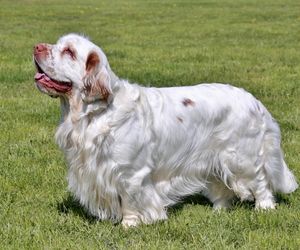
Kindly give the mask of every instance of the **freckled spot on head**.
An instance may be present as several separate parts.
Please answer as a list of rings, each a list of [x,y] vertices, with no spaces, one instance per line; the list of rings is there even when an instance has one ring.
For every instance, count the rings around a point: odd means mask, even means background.
[[[182,103],[185,107],[190,106],[195,106],[195,102],[188,98],[184,98],[182,102]]]
[[[182,118],[177,116],[177,120],[182,123],[183,123],[183,119]]]

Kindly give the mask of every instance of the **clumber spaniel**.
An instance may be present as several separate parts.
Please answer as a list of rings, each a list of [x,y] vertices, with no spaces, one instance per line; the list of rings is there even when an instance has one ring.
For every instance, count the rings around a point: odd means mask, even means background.
[[[222,84],[202,84],[188,87],[156,88],[143,87],[118,78],[111,69],[104,53],[100,48],[82,36],[70,34],[61,38],[53,45],[41,43],[34,46],[34,60],[37,70],[35,81],[39,90],[53,97],[59,97],[61,102],[61,122],[56,133],[56,141],[65,154],[69,165],[68,178],[69,188],[84,207],[93,215],[102,220],[109,219],[122,222],[125,227],[137,225],[141,222],[150,223],[167,218],[166,207],[178,202],[182,197],[201,191],[212,202],[215,209],[229,207],[232,199],[237,196],[242,200],[254,200],[257,209],[275,209],[274,192],[291,193],[297,188],[296,179],[285,164],[280,145],[280,132],[279,127],[265,107],[250,94],[242,89]]]

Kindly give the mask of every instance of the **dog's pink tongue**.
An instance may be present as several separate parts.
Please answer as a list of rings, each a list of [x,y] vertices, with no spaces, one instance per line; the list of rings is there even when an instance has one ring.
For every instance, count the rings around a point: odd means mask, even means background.
[[[34,78],[35,80],[39,80],[45,76],[45,74],[43,73],[36,73]]]
[[[34,80],[39,80],[43,79],[47,82],[51,81],[51,79],[44,73],[36,73],[34,78],[36,79]]]
[[[36,73],[34,77],[35,80],[44,85],[47,87],[52,88],[59,92],[67,92],[71,90],[71,84],[61,84],[55,81],[50,79],[45,73]]]

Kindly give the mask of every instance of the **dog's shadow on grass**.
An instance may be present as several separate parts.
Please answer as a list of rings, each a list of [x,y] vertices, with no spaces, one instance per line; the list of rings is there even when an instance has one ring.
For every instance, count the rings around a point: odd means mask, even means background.
[[[73,214],[82,218],[92,224],[96,223],[98,221],[97,218],[88,213],[86,209],[82,206],[80,205],[79,201],[75,199],[72,195],[68,195],[62,202],[57,203],[57,209],[60,214],[68,215],[69,214]]]
[[[57,209],[60,214],[64,214],[66,215],[71,213],[81,217],[85,220],[92,224],[96,223],[98,220],[97,218],[89,214],[84,207],[80,205],[80,204],[72,195],[68,195],[62,202],[57,203]],[[180,212],[186,205],[198,205],[212,207],[213,206],[211,202],[201,194],[197,194],[189,196],[182,199],[181,201],[170,207],[168,207],[168,214],[176,214]],[[234,209],[242,208],[251,210],[255,207],[255,203],[250,201],[246,201],[242,202],[237,199],[233,201],[233,205],[231,210],[236,210]],[[277,204],[289,205],[290,203],[289,199],[284,195],[278,193],[275,197]]]
[[[212,207],[213,206],[211,202],[207,198],[200,194],[195,194],[193,195],[187,196],[177,203],[175,205],[168,207],[168,213],[171,214],[175,214],[180,213],[180,212],[185,206],[190,205],[196,205]]]
[[[69,215],[67,214],[72,214],[80,217],[92,224],[97,223],[98,219],[90,214],[88,212],[84,207],[80,205],[79,201],[78,201],[70,194],[62,201],[58,203],[57,204],[57,209],[60,214]],[[188,196],[182,199],[181,201],[170,207],[168,207],[168,213],[171,214],[176,214],[180,212],[185,206],[189,204],[196,205],[211,206],[212,208],[212,205],[209,200],[200,194],[196,194],[194,195]]]
[[[212,208],[213,204],[207,198],[200,194],[196,194],[194,195],[188,196],[186,197],[180,202],[171,207],[168,208],[168,212],[171,213],[175,213],[175,214],[181,211],[185,206],[189,204],[196,205],[207,206]],[[232,207],[227,211],[233,211],[239,208],[242,208],[252,210],[255,208],[255,202],[253,201],[242,201],[236,198],[232,200]],[[285,205],[289,205],[290,203],[289,199],[284,195],[282,194],[276,194],[275,196],[275,200],[277,204],[281,205],[281,204]]]

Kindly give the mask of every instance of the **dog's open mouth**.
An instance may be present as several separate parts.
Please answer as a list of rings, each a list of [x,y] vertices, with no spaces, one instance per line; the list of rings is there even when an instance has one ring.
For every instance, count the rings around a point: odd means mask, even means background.
[[[36,83],[40,84],[45,87],[48,88],[55,90],[56,92],[65,93],[70,91],[72,87],[72,84],[73,83],[69,82],[58,81],[51,78],[44,72],[35,60],[34,59],[37,72],[34,77]]]

